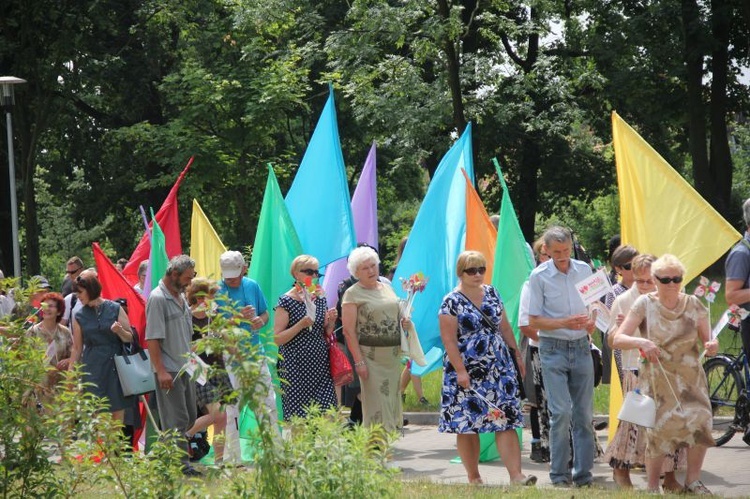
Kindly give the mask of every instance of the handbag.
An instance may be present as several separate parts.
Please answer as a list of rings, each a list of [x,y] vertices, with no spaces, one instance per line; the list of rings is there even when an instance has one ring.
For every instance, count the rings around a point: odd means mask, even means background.
[[[342,386],[351,383],[353,380],[353,370],[350,362],[347,356],[340,348],[336,342],[334,334],[328,337],[328,348],[330,371],[335,387]]]
[[[601,382],[603,374],[603,369],[602,354],[601,350],[592,343],[590,346],[591,355],[593,364],[594,374],[594,387],[598,387]]]
[[[619,420],[652,429],[655,425],[656,411],[656,405],[654,399],[641,393],[639,389],[636,389],[627,393],[625,397],[621,408],[618,415]]]
[[[408,355],[417,365],[422,367],[426,366],[426,362],[423,350],[413,323],[412,323],[406,328],[400,327],[401,335],[401,350]]]
[[[124,396],[139,395],[154,391],[156,387],[155,378],[152,368],[149,355],[147,350],[141,350],[133,354],[114,355],[115,365],[123,392]]]

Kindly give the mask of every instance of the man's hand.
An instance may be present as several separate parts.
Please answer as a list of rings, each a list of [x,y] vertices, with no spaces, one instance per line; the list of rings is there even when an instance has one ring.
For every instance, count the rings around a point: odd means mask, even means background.
[[[241,314],[244,319],[253,320],[256,316],[256,312],[255,308],[251,305],[247,305],[241,309]]]
[[[578,314],[576,315],[572,315],[561,319],[561,322],[564,328],[574,330],[580,330],[587,329],[589,322],[589,316],[586,314]]]
[[[157,373],[157,380],[160,388],[164,390],[170,390],[173,386],[174,382],[172,376],[166,371],[161,371]]]

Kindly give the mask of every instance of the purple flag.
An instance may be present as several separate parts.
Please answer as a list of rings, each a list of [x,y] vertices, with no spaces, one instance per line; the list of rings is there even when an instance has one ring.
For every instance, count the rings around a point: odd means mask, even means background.
[[[351,202],[352,213],[357,242],[365,242],[376,249],[378,248],[376,161],[376,145],[373,143],[366,160]],[[335,307],[338,301],[337,290],[338,284],[350,275],[346,267],[347,257],[343,257],[329,264],[326,268],[323,285],[329,307]]]

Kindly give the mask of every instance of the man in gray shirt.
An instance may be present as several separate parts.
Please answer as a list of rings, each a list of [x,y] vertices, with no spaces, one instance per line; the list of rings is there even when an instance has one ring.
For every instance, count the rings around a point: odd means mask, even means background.
[[[195,261],[186,255],[179,255],[170,261],[164,277],[160,280],[159,284],[150,294],[146,307],[146,338],[151,361],[156,377],[156,397],[162,431],[175,429],[183,436],[191,428],[197,416],[195,385],[187,373],[177,376],[191,350],[192,326],[192,315],[187,301],[183,293],[195,275]],[[179,438],[177,444],[184,452],[182,458],[184,475],[200,475],[190,464],[188,454],[188,438]]]
[[[591,358],[589,334],[594,330],[594,320],[589,318],[586,306],[575,288],[576,284],[592,274],[592,270],[586,263],[571,258],[572,236],[567,229],[560,227],[551,227],[542,235],[550,259],[534,269],[529,280],[529,325],[539,331],[539,350],[550,415],[550,478],[554,486],[565,486],[574,483],[577,487],[591,484],[594,455],[593,406],[594,372]],[[570,450],[569,439],[571,424],[573,439],[573,471],[569,469]]]
[[[750,312],[750,198],[743,203],[743,214],[746,230],[742,240],[733,247],[725,261],[725,273],[726,277],[725,290],[726,300],[729,305],[735,304]],[[746,354],[750,355],[750,316],[742,321],[740,328],[742,340]]]

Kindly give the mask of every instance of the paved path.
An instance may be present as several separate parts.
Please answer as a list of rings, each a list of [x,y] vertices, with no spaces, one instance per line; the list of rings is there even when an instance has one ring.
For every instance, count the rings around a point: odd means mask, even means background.
[[[455,445],[455,436],[438,433],[435,426],[409,424],[404,430],[404,436],[396,443],[394,453],[394,464],[402,469],[405,479],[424,480],[445,483],[467,483],[465,472],[461,464],[450,463],[451,459],[457,456]],[[738,434],[727,444],[721,447],[709,449],[704,464],[702,479],[704,483],[714,494],[729,497],[750,497],[750,447],[746,445]],[[522,453],[522,461],[524,473],[537,475],[539,487],[550,486],[548,465],[534,463],[528,459],[531,436],[529,431],[525,429]],[[500,460],[490,463],[480,464],[480,472],[486,484],[504,485],[510,482],[507,473]],[[610,467],[606,463],[596,462],[593,470],[595,483],[604,488],[615,488]],[[634,472],[631,477],[636,488],[645,489],[646,479],[644,472]],[[604,448],[606,445],[606,430],[598,432],[598,438]],[[678,478],[682,481],[685,473],[678,473]]]

